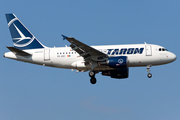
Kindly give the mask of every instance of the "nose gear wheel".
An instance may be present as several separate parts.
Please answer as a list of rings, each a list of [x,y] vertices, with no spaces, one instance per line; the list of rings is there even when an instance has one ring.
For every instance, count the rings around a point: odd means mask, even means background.
[[[149,78],[153,77],[152,76],[151,72],[150,74],[150,69],[151,65],[148,65],[146,68],[148,73],[147,76]]]
[[[147,76],[149,77],[147,78],[150,78],[152,77],[152,74],[150,73],[149,72]]]

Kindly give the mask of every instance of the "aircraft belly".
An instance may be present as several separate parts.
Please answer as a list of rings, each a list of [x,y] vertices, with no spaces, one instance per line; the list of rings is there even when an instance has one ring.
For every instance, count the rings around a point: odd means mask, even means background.
[[[145,56],[128,56],[128,60],[127,65],[129,67],[144,66],[147,64],[144,59]]]
[[[55,67],[62,68],[72,69],[76,69],[76,66],[72,66],[72,62],[73,63],[77,61],[81,61],[81,59],[76,57],[77,58],[71,57],[58,57],[60,58],[56,58],[52,59],[53,64]]]
[[[169,61],[168,60],[166,55],[160,55],[162,56],[156,55],[152,55],[154,56],[138,56],[140,57],[135,56],[131,57],[133,56],[128,57],[128,67],[134,67],[145,66],[150,65],[154,66],[155,65],[160,65],[165,64]]]

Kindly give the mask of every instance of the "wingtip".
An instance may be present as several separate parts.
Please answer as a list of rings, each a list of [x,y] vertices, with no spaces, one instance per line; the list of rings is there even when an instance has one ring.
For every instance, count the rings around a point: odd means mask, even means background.
[[[67,36],[63,35],[62,36],[64,41],[66,38],[69,38]]]

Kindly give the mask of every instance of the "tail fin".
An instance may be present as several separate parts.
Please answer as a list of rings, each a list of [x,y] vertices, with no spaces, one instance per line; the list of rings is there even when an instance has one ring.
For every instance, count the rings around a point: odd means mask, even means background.
[[[9,27],[12,38],[14,44],[14,48],[15,47],[21,50],[30,49],[44,48],[45,46],[39,42],[35,36],[29,31],[17,17],[13,14],[6,14],[6,18],[8,23],[8,27]]]

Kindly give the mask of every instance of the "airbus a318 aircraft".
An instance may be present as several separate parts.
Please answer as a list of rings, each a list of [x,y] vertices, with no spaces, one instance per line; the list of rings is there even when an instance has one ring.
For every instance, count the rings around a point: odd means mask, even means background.
[[[70,47],[54,47],[52,48],[44,46],[23,24],[14,14],[6,14],[6,17],[14,45],[13,47],[6,47],[11,51],[4,54],[4,57],[16,60],[35,64],[52,67],[70,69],[75,69],[80,72],[89,71],[90,81],[94,85],[96,82],[95,75],[101,71],[102,75],[109,76],[112,78],[117,78],[119,79],[128,78],[129,74],[129,67],[137,67],[146,66],[148,74],[147,76],[151,79],[152,75],[150,72],[150,67],[152,66],[161,65],[165,64],[170,63],[176,60],[176,55],[161,46],[152,44],[139,44],[117,45],[91,46],[89,46],[71,37],[67,37],[62,35],[63,39],[71,42]]]

